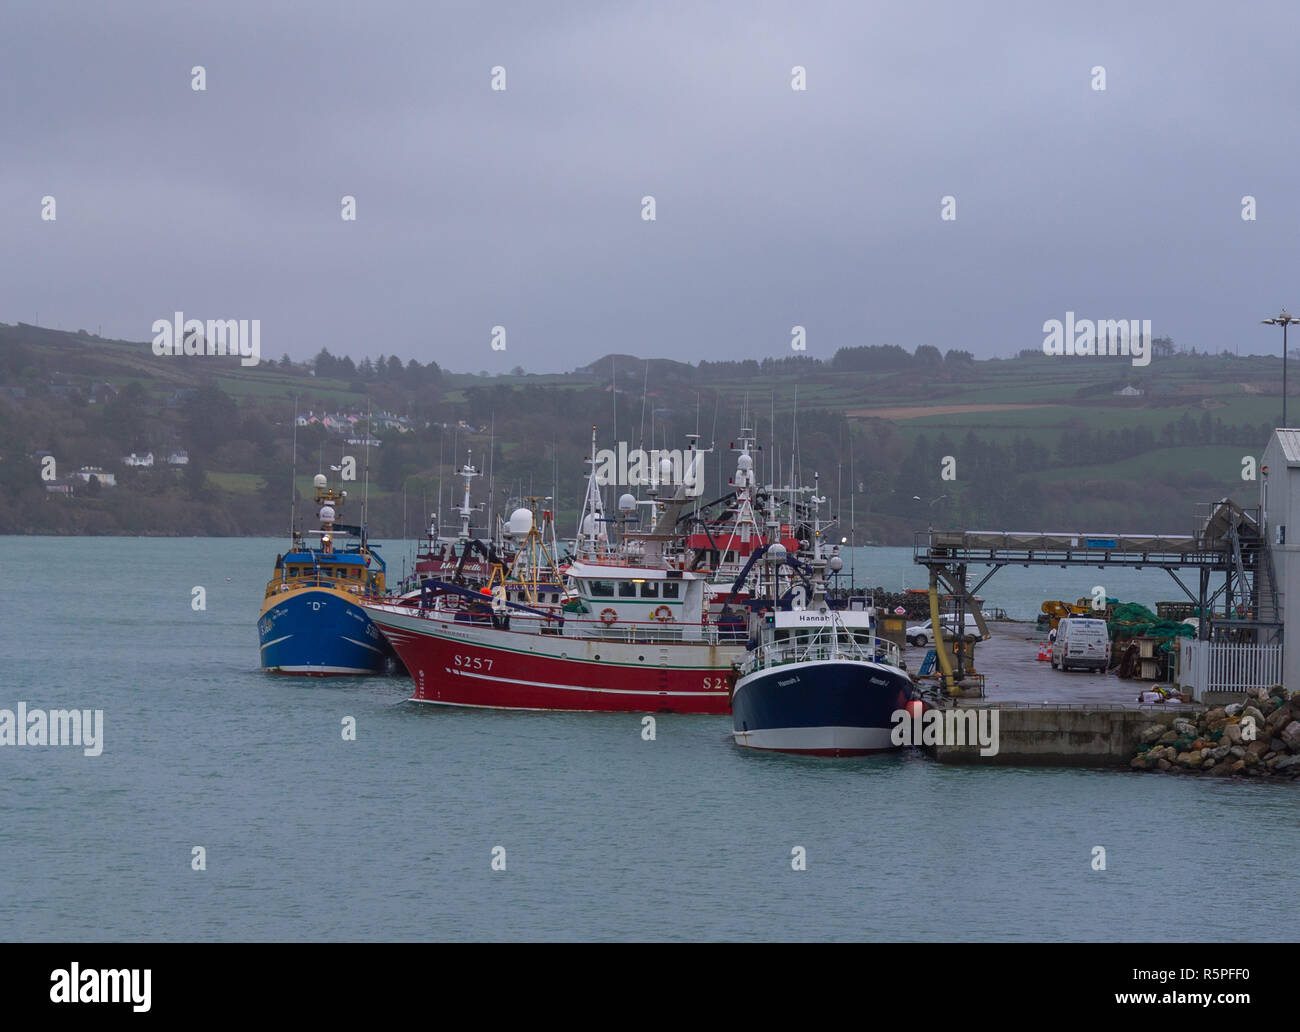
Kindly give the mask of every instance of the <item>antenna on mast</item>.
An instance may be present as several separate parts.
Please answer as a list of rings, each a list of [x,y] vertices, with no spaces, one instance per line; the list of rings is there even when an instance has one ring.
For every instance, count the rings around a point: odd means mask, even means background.
[[[294,394],[294,415],[292,437],[291,482],[290,486],[291,502],[290,536],[292,541],[296,524],[296,446],[298,410],[298,396]]]
[[[363,535],[366,531],[368,522],[368,488],[369,456],[371,431],[372,405],[367,398],[368,404],[365,451],[365,463],[361,522]]]
[[[586,475],[587,485],[582,511],[579,515],[574,546],[574,556],[582,556],[584,544],[589,544],[593,551],[599,551],[599,543],[606,534],[604,509],[600,486],[596,475],[597,457],[597,427],[593,424],[592,429],[590,457],[584,461],[591,467]]]

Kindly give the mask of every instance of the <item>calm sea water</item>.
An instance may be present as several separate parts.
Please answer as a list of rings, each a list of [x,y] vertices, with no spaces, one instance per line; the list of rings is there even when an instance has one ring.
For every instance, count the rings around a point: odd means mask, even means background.
[[[730,745],[727,718],[659,717],[656,741],[642,740],[640,717],[460,711],[407,704],[404,679],[303,682],[259,673],[255,619],[279,540],[6,538],[0,591],[0,707],[97,707],[105,713],[105,748],[98,758],[71,748],[0,747],[0,929],[17,940],[681,939],[1178,940],[1292,939],[1271,893],[1233,893],[1231,906],[1198,906],[1233,885],[1271,883],[1300,850],[1300,786],[1186,779],[1101,771],[948,768],[911,756],[832,761],[752,755]],[[1043,598],[1074,598],[1090,589],[1098,572],[1007,570],[983,592],[991,603],[1028,617]],[[907,549],[870,549],[871,583],[920,585]],[[1178,597],[1166,575],[1127,574],[1141,580],[1107,592],[1142,601]],[[206,871],[190,869],[194,846],[206,848]],[[207,590],[207,610],[190,608],[195,585]],[[1091,869],[1094,846],[1106,848],[1107,870]],[[342,720],[357,721],[357,740],[342,741]],[[506,871],[489,866],[496,846],[506,849]],[[793,848],[806,850],[807,870],[792,870]]]

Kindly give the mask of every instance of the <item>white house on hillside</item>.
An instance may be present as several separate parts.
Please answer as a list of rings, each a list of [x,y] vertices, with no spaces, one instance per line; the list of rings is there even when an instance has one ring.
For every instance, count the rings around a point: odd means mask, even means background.
[[[113,487],[116,486],[115,474],[107,472],[100,468],[96,467],[83,467],[74,474],[88,484],[92,477],[96,478],[101,486]]]

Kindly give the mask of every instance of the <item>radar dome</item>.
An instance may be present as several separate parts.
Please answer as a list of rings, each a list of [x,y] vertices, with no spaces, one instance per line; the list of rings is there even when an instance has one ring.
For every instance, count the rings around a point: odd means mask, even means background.
[[[631,493],[625,493],[620,496],[618,505],[621,512],[633,512],[636,508],[636,499]]]
[[[514,535],[526,535],[533,527],[533,515],[529,509],[520,507],[512,512],[508,522],[509,531]]]
[[[833,556],[828,563],[829,568],[834,572],[839,572],[842,568],[843,564],[842,559],[838,556]]]
[[[325,505],[320,509],[319,518],[322,521],[334,521],[336,514],[335,509],[329,505]]]
[[[327,486],[328,480],[324,474],[317,474],[313,479],[313,485],[317,488],[323,488]]]
[[[737,464],[738,470],[747,471],[753,468],[753,458],[747,454],[741,454],[738,459]]]
[[[766,555],[766,559],[770,562],[776,563],[784,561],[787,557],[787,550],[781,543],[775,543],[768,548]]]
[[[659,467],[660,476],[662,480],[671,480],[674,469],[674,465],[671,458],[665,457],[660,460]]]

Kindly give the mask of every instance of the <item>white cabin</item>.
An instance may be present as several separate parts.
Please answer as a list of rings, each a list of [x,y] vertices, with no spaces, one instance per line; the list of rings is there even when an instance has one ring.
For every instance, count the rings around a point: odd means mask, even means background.
[[[657,625],[661,632],[680,629],[680,638],[687,639],[700,637],[703,620],[706,581],[699,575],[688,571],[588,562],[575,562],[567,572],[588,621],[595,621],[614,632],[622,634],[635,625]]]

